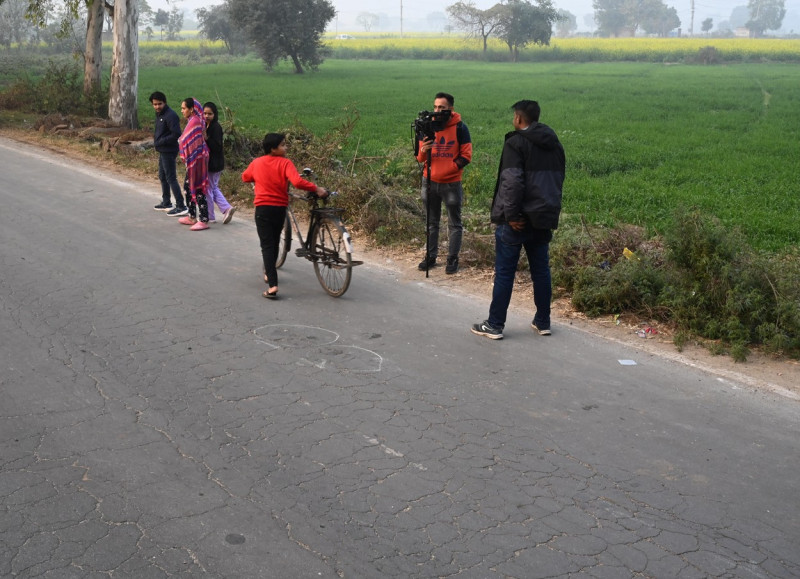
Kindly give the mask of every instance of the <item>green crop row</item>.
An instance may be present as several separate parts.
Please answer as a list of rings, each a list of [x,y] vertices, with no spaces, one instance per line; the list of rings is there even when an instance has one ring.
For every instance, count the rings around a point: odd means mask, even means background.
[[[753,64],[722,67],[670,66],[642,63],[497,63],[422,61],[328,61],[314,74],[294,75],[286,67],[267,75],[256,61],[218,65],[143,68],[140,74],[140,120],[147,126],[154,115],[145,98],[153,90],[163,90],[174,104],[187,96],[216,101],[234,112],[239,126],[255,135],[300,123],[319,135],[336,126],[346,115],[357,111],[360,118],[348,141],[341,144],[340,161],[348,166],[360,158],[379,164],[387,151],[405,146],[412,155],[411,125],[419,110],[431,108],[434,94],[441,89],[452,93],[473,137],[475,157],[466,174],[467,205],[476,211],[489,208],[503,134],[511,128],[509,106],[520,98],[536,98],[543,108],[542,121],[556,129],[566,148],[568,164],[564,211],[584,215],[591,223],[627,222],[660,231],[677,205],[692,205],[720,218],[727,225],[740,227],[755,248],[772,250],[800,245],[800,231],[795,222],[800,209],[800,187],[796,175],[800,122],[799,72],[793,65]]]

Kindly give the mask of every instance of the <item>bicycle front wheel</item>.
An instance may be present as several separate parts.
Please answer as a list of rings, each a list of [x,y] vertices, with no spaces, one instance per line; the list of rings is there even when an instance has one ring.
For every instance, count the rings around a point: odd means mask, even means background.
[[[282,229],[279,241],[276,263],[276,268],[280,268],[284,263],[291,246],[292,236],[292,229],[290,219],[287,213],[283,229]]]
[[[338,219],[325,218],[318,222],[312,235],[313,243],[313,261],[315,272],[320,283],[327,293],[335,297],[339,297],[345,293],[349,286],[352,272],[351,246],[348,232]]]

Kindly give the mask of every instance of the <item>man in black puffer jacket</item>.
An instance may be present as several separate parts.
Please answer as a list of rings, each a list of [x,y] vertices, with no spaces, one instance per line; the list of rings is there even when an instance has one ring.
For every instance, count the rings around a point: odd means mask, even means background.
[[[496,240],[495,278],[488,320],[472,326],[471,332],[493,339],[502,339],[516,272],[523,246],[529,261],[536,311],[530,326],[540,335],[551,335],[550,312],[552,289],[549,261],[549,244],[552,238],[552,230],[557,228],[561,207],[562,187],[565,176],[565,152],[557,136],[551,128],[539,122],[540,108],[536,101],[523,100],[513,104],[515,131],[506,134],[491,211],[491,221],[496,224],[495,236]]]

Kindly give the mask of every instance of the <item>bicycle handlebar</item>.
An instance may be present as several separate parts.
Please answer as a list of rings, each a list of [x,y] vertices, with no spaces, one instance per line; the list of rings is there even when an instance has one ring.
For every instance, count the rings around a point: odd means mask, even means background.
[[[302,199],[308,201],[312,201],[316,199],[324,201],[331,197],[337,196],[339,193],[336,191],[328,191],[328,196],[323,198],[318,196],[312,192],[307,192],[303,195],[293,192],[291,189],[288,193],[290,196],[296,199]]]

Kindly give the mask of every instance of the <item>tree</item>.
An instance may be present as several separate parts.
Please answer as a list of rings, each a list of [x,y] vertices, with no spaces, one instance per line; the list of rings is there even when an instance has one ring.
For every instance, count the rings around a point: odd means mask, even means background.
[[[357,24],[363,27],[365,32],[370,32],[371,29],[379,23],[379,16],[376,14],[368,12],[362,12],[358,14],[356,20]]]
[[[162,9],[158,9],[153,19],[153,24],[159,27],[160,31],[160,39],[163,40],[164,29],[169,25],[169,13]]]
[[[750,18],[746,25],[750,30],[752,36],[757,37],[763,36],[766,30],[775,30],[779,29],[786,14],[785,4],[785,0],[749,0],[748,7]]]
[[[527,0],[510,0],[505,4],[500,5],[500,16],[496,34],[507,44],[513,63],[518,61],[519,50],[532,43],[536,44],[549,45],[552,32],[553,23],[557,21],[558,15],[550,0],[538,0],[538,4],[533,4]]]
[[[146,0],[138,0],[138,21],[140,26],[144,25],[148,25],[152,24],[155,14],[152,8]]]
[[[681,22],[678,16],[677,11],[674,7],[667,7],[664,3],[659,0],[644,0],[641,4],[639,16],[639,24],[644,31],[650,34],[656,34],[661,37],[666,37],[670,31],[680,27]]]
[[[8,50],[12,43],[17,43],[18,47],[27,39],[32,31],[32,27],[25,17],[28,4],[26,0],[7,0],[4,2],[0,3],[0,45],[5,46]]]
[[[271,70],[280,60],[291,59],[297,74],[305,73],[305,67],[315,69],[329,52],[322,44],[321,37],[328,24],[335,16],[335,9],[329,0],[260,0],[256,3],[249,0],[228,0],[231,22],[244,30],[248,39],[256,48],[265,64],[266,70]]]
[[[83,54],[84,62],[84,75],[83,94],[88,97],[99,90],[101,85],[102,53],[102,31],[105,14],[105,10],[111,7],[103,0],[65,0],[60,25],[60,34],[66,34],[70,31],[73,21],[79,17],[81,9],[85,4],[86,14],[86,31]],[[39,29],[47,28],[52,3],[48,0],[29,0],[25,16]]]
[[[701,24],[701,31],[707,34],[708,34],[713,27],[713,18],[706,18]]]
[[[455,28],[462,30],[470,37],[474,38],[481,37],[483,44],[483,52],[487,52],[487,42],[488,38],[495,30],[499,25],[500,11],[497,5],[486,10],[481,10],[475,7],[474,3],[468,0],[466,2],[460,1],[446,8],[449,17],[454,24]]]
[[[598,25],[598,30],[601,36],[634,36],[640,27],[650,32],[664,36],[669,31],[681,25],[675,9],[667,6],[662,0],[593,0],[593,6],[595,10],[595,19]]]
[[[230,21],[229,7],[226,3],[221,5],[215,5],[208,8],[201,8],[195,11],[198,20],[200,32],[208,39],[212,41],[220,40],[223,42],[230,53],[236,55],[245,53],[247,46],[246,40],[242,31],[232,25]]]
[[[561,9],[557,11],[558,17],[555,25],[557,36],[562,37],[568,37],[577,30],[577,19],[575,15],[566,10]]]
[[[750,18],[749,12],[747,6],[736,6],[732,11],[729,21],[732,28],[742,27],[746,26],[747,22]]]
[[[102,32],[106,6],[104,0],[86,0],[87,16],[87,22],[84,49],[84,71],[83,94],[87,97],[100,90],[102,82]]]
[[[111,80],[108,113],[109,119],[117,125],[128,128],[138,128],[137,94],[138,90],[138,8],[136,0],[115,0],[114,9]]]
[[[632,36],[634,31],[630,29],[629,4],[633,4],[628,0],[593,0],[593,7],[595,11],[595,21],[598,27],[598,33],[602,36],[606,37],[611,36]]]
[[[177,6],[173,6],[169,13],[167,24],[167,40],[174,41],[179,39],[179,34],[182,28],[184,15],[183,13]]]
[[[61,25],[63,31],[69,24],[68,19],[77,17],[84,1],[87,9],[87,29],[84,59],[84,95],[89,96],[100,88],[100,76],[102,27],[106,9],[113,12],[113,33],[111,79],[108,111],[110,120],[121,126],[132,128],[138,127],[137,95],[138,85],[138,7],[137,0],[115,0],[114,4],[108,4],[103,0],[66,0]],[[49,0],[29,0],[26,17],[38,27],[46,26],[50,4]]]

